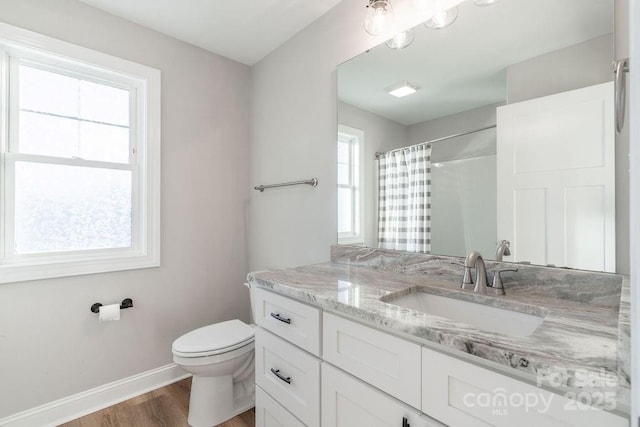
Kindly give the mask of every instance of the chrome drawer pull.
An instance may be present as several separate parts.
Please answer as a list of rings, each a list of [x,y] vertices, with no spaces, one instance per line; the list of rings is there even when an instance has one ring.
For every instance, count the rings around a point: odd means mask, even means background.
[[[271,317],[272,317],[282,322],[289,324],[291,324],[291,319],[282,317],[279,313],[272,313],[274,312],[270,313]]]
[[[285,377],[285,376],[281,374],[279,369],[277,370],[273,368],[270,369],[273,374],[281,380],[287,383],[287,384],[291,384],[291,377]]]

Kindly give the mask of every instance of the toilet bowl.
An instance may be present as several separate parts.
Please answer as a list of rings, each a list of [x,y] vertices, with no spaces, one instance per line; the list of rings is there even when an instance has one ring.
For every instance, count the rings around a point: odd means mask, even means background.
[[[190,397],[188,424],[193,427],[211,427],[221,423],[253,407],[255,402],[254,361],[254,328],[239,320],[235,319],[199,328],[180,337],[173,342],[172,349],[174,362],[183,369],[193,375]]]

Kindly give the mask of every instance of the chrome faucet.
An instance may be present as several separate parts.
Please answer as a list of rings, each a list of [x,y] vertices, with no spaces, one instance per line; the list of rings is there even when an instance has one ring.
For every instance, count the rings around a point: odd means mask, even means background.
[[[465,260],[465,277],[463,280],[462,288],[465,289],[465,280],[470,278],[470,268],[476,268],[476,274],[475,285],[473,289],[474,292],[486,295],[487,293],[488,280],[486,268],[482,257],[480,253],[476,251],[472,251],[467,256]]]
[[[501,261],[503,260],[503,256],[507,256],[511,255],[509,247],[510,247],[510,242],[507,240],[503,240],[498,243],[495,256],[495,261]]]

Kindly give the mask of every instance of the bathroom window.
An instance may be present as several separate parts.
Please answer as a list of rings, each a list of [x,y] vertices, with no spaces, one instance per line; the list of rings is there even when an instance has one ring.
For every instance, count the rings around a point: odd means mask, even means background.
[[[362,156],[364,140],[364,133],[360,130],[341,125],[339,125],[337,147],[337,166],[338,174],[337,178],[338,196],[338,244],[364,244],[363,220],[362,215],[364,211],[363,207],[362,168]]]
[[[0,283],[24,280],[159,266],[159,71],[3,24],[0,28],[1,102],[6,108],[0,122],[2,149],[0,202]],[[28,46],[39,46],[38,51]]]

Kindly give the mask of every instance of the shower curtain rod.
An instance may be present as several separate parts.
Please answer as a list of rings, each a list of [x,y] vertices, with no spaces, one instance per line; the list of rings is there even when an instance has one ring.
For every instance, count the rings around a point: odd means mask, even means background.
[[[421,145],[426,144],[430,144],[439,142],[443,141],[457,137],[463,136],[482,131],[494,128],[496,128],[496,125],[492,125],[484,127],[478,129],[466,132],[451,135],[424,142],[405,147],[400,148],[392,150],[385,152],[375,152],[375,158],[378,159],[382,156],[394,152],[399,151],[404,149]]]

